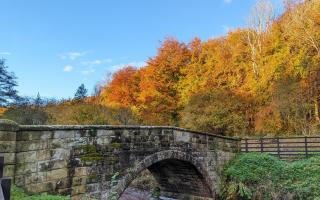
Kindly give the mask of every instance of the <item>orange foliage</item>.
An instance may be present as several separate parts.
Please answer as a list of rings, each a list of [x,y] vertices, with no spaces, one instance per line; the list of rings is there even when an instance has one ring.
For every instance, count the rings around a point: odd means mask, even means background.
[[[112,80],[103,90],[101,94],[102,96],[106,97],[103,102],[108,105],[115,106],[125,107],[129,107],[133,106],[137,104],[137,96],[139,92],[139,86],[140,78],[139,71],[135,68],[131,66],[128,66],[116,72],[113,76]]]
[[[229,126],[229,120],[239,124],[232,127],[239,127],[244,124],[248,133],[259,132],[294,132],[309,130],[308,123],[313,123],[313,119],[317,119],[319,124],[320,91],[318,87],[320,80],[319,76],[310,77],[310,71],[320,71],[319,64],[320,30],[318,24],[320,17],[319,12],[320,4],[312,1],[307,1],[299,7],[292,7],[277,19],[273,23],[263,35],[259,56],[252,60],[252,48],[247,37],[249,28],[231,31],[225,36],[204,41],[196,38],[187,44],[180,42],[173,38],[167,38],[161,45],[155,57],[150,58],[147,62],[147,66],[139,69],[132,67],[127,67],[115,73],[111,82],[106,85],[102,90],[100,98],[105,105],[130,108],[143,124],[158,125],[181,125],[181,114],[193,116],[188,118],[193,120],[203,117],[201,110],[212,108],[204,121],[210,118],[208,128],[217,121],[221,122],[220,126]],[[221,103],[222,99],[217,95],[213,95],[218,91],[230,91],[234,103],[226,102]],[[304,82],[309,82],[303,89],[294,86],[291,93],[296,95],[287,95],[276,102],[277,96],[288,91],[286,87],[290,87]],[[210,96],[210,105],[206,105],[206,98],[197,101],[198,94],[208,94],[203,97]],[[289,84],[279,84],[281,79],[291,78]],[[253,61],[259,68],[258,77],[252,66]],[[200,105],[200,109],[186,109],[193,108],[192,101],[193,98],[195,105]],[[304,7],[310,12],[295,12]],[[231,101],[230,96],[226,95],[224,101]],[[302,120],[298,128],[293,126]],[[303,36],[310,35],[309,41]],[[244,119],[246,123],[240,121],[235,119]],[[293,96],[306,97],[298,99]],[[233,134],[238,134],[235,128]],[[197,128],[203,125],[197,124]],[[295,18],[295,23],[291,22]]]
[[[154,124],[159,124],[170,125],[175,124],[178,118],[178,105],[179,97],[176,85],[182,76],[181,69],[188,64],[190,57],[190,53],[186,45],[177,41],[176,39],[168,38],[163,42],[162,46],[158,49],[158,53],[156,57],[152,58],[148,61],[148,65],[145,69],[141,70],[141,77],[140,88],[141,92],[139,96],[140,108],[139,107],[140,114],[144,122]]]
[[[4,113],[7,109],[2,107],[0,107],[0,115]]]

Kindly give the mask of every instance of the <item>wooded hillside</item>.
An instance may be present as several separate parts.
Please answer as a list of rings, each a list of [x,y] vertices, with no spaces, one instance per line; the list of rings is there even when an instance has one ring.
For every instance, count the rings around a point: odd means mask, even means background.
[[[78,89],[74,100],[44,105],[35,102],[31,109],[29,103],[24,103],[26,110],[20,111],[14,106],[7,110],[3,117],[10,118],[21,123],[29,123],[30,116],[22,117],[26,113],[33,113],[32,117],[43,116],[47,119],[30,120],[34,123],[67,124],[131,124],[154,125],[172,125],[200,131],[218,132],[227,135],[294,135],[318,133],[320,120],[319,114],[320,98],[320,0],[286,0],[284,4],[285,9],[282,15],[278,16],[274,14],[275,8],[269,0],[258,0],[249,16],[247,28],[233,30],[224,36],[203,41],[198,37],[187,43],[181,42],[174,38],[167,38],[161,43],[156,55],[148,60],[146,66],[138,68],[134,66],[128,66],[115,72],[110,81],[100,86],[93,97],[86,97],[87,91],[82,84]]]
[[[129,66],[116,72],[110,82],[104,86],[99,96],[102,104],[111,107],[129,108],[135,115],[139,123],[151,125],[175,125],[197,130],[210,131],[219,130],[228,135],[259,134],[308,134],[316,131],[319,123],[320,67],[320,0],[315,0],[301,2],[288,0],[285,4],[286,11],[280,16],[274,17],[272,6],[268,1],[258,1],[251,14],[248,28],[230,31],[226,36],[203,41],[198,37],[187,43],[180,42],[173,38],[166,38],[159,47],[157,55],[149,59],[146,66],[138,69],[133,66]]]

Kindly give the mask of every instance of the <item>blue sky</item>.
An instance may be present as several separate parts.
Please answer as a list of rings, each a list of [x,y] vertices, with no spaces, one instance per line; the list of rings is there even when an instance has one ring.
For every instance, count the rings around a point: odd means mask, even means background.
[[[1,23],[0,40],[0,57],[7,59],[7,64],[12,72],[13,70],[18,78],[20,94],[34,96],[39,92],[42,96],[61,98],[73,97],[76,89],[83,82],[90,92],[96,83],[102,80],[106,74],[113,72],[127,64],[141,66],[151,57],[155,55],[160,43],[165,37],[172,36],[186,43],[196,36],[204,40],[223,35],[230,29],[245,26],[247,15],[256,0],[0,0],[1,9],[0,14]],[[282,0],[275,0],[276,5]]]

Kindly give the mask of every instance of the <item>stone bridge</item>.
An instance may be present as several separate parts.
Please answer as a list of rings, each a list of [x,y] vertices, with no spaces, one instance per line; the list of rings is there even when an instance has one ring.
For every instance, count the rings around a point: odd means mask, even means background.
[[[151,126],[23,126],[7,120],[0,120],[0,155],[5,156],[5,176],[11,177],[16,185],[22,187],[30,193],[44,192],[66,194],[75,199],[93,198],[98,199],[118,199],[126,188],[143,170],[148,169],[159,183],[161,193],[180,199],[215,199],[219,189],[220,180],[219,176],[222,166],[240,150],[240,144],[238,139],[212,134],[186,130],[180,128],[163,126],[159,127]],[[119,174],[116,178],[112,179],[115,174]]]

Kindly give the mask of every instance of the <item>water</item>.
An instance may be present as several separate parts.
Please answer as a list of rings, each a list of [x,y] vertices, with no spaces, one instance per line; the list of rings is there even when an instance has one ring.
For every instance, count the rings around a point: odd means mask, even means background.
[[[129,188],[126,189],[125,192],[121,195],[120,200],[153,200],[153,198],[151,196],[150,192],[146,191],[144,191],[134,188],[129,187]],[[178,200],[172,198],[164,197],[163,198],[161,195],[160,200]]]

